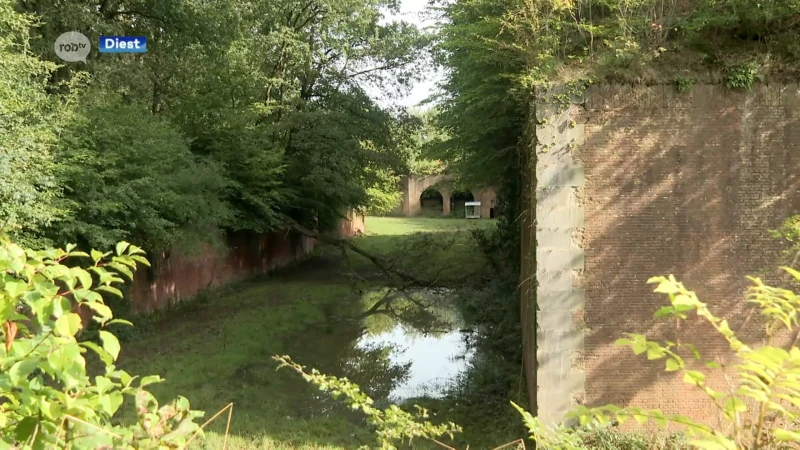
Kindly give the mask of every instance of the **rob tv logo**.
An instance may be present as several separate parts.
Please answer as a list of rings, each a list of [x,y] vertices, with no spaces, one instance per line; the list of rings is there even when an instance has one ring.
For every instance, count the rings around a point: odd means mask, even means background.
[[[146,53],[147,38],[144,36],[101,36],[99,42],[99,52],[104,53]]]

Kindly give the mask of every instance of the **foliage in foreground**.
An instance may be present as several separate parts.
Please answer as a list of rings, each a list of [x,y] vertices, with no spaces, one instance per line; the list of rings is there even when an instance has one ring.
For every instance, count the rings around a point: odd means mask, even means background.
[[[670,305],[657,310],[655,317],[684,321],[692,311],[716,330],[728,343],[737,360],[735,364],[726,366],[705,357],[690,343],[648,340],[644,335],[632,334],[617,341],[617,345],[630,346],[636,355],[645,354],[649,360],[665,360],[666,372],[683,372],[683,381],[702,390],[720,411],[720,426],[711,427],[685,416],[640,408],[609,405],[594,408],[580,407],[569,414],[568,418],[577,419],[579,426],[548,428],[528,412],[514,404],[539,449],[576,450],[625,444],[626,448],[650,448],[653,442],[642,441],[640,447],[634,438],[618,440],[619,435],[608,431],[609,426],[633,419],[641,425],[651,421],[664,432],[671,425],[680,427],[688,443],[676,435],[660,442],[663,448],[696,448],[709,450],[770,449],[795,448],[800,441],[800,432],[796,431],[800,423],[800,349],[793,343],[788,351],[775,342],[788,331],[798,333],[800,296],[790,290],[768,286],[757,278],[749,278],[753,283],[748,293],[748,301],[764,317],[765,345],[756,348],[743,343],[725,320],[715,316],[705,304],[673,277],[653,277],[649,282],[657,285],[655,292],[669,295]],[[310,375],[286,357],[274,357],[285,366],[289,366],[322,390],[332,392],[335,397],[342,397],[355,409],[361,409],[378,432],[381,448],[395,448],[393,443],[414,437],[428,438],[438,443],[435,438],[462,430],[452,423],[436,426],[428,422],[420,423],[412,416],[396,407],[384,412],[371,407],[371,400],[349,381],[323,375],[314,370]],[[729,376],[730,391],[717,391],[706,382],[710,371],[726,370]],[[800,282],[800,272],[787,267],[782,268],[796,280]],[[692,369],[696,365],[704,366],[708,372]],[[524,443],[520,441],[513,443],[524,448]]]
[[[74,251],[74,247],[37,251],[24,248],[0,236],[0,398],[0,447],[22,449],[62,448],[71,449],[123,448],[150,449],[183,448],[201,429],[194,421],[204,413],[191,410],[188,401],[182,397],[161,407],[145,387],[162,380],[157,376],[135,377],[113,366],[121,350],[119,340],[104,327],[122,321],[113,319],[112,311],[104,302],[101,294],[122,295],[116,286],[124,281],[121,274],[130,279],[138,264],[148,264],[141,249],[124,242],[117,244],[114,255],[93,250],[90,254]],[[125,396],[132,397],[136,404],[137,422],[131,426],[113,425],[112,418],[123,403]],[[82,341],[77,337],[84,326],[80,311],[89,312],[99,328],[99,342]],[[90,377],[85,366],[89,356],[99,358],[104,368],[103,375]],[[75,262],[91,261],[87,268],[75,266]]]
[[[800,349],[793,344],[788,351],[776,342],[781,333],[797,331],[800,296],[789,290],[767,286],[759,278],[750,278],[753,283],[748,294],[748,302],[761,311],[764,322],[766,340],[763,346],[755,348],[743,343],[729,325],[727,320],[716,317],[696,295],[671,276],[652,278],[649,282],[657,285],[655,292],[669,295],[670,305],[657,310],[655,317],[665,317],[679,321],[687,319],[687,313],[693,312],[710,325],[727,341],[731,350],[736,356],[737,363],[727,367],[707,358],[691,343],[650,341],[644,335],[632,334],[617,341],[618,345],[630,346],[636,355],[645,354],[649,360],[665,360],[665,371],[670,372],[682,371],[684,382],[701,389],[720,411],[720,426],[713,427],[697,422],[686,416],[633,407],[622,408],[612,405],[594,408],[581,407],[570,414],[583,425],[608,424],[613,420],[622,423],[632,418],[641,424],[653,421],[661,430],[672,424],[682,427],[690,438],[690,444],[696,448],[712,450],[769,449],[795,448],[800,439],[800,432],[796,431],[800,422]],[[534,438],[547,449],[580,449],[574,442],[574,431],[564,429],[553,431],[540,428],[533,418],[526,416]],[[710,371],[728,370],[730,391],[717,391],[706,382]],[[690,369],[691,359],[704,366],[708,372]],[[800,280],[800,272],[783,267],[796,280]],[[680,353],[691,355],[689,362]]]
[[[328,392],[334,399],[342,398],[353,410],[359,410],[365,414],[368,422],[375,430],[380,448],[385,450],[396,449],[395,443],[416,438],[426,438],[434,441],[439,437],[447,435],[452,439],[454,433],[462,431],[461,427],[452,423],[435,425],[428,421],[428,412],[423,408],[417,407],[419,413],[415,416],[394,405],[382,410],[373,406],[374,400],[362,392],[359,386],[346,379],[322,374],[315,369],[308,372],[288,356],[274,356],[273,359],[279,363],[279,368],[290,368],[299,374],[307,381],[313,384],[323,391]]]

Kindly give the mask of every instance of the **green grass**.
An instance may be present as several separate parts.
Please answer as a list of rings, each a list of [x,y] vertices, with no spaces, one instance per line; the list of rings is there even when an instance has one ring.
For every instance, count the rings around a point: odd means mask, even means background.
[[[205,294],[203,300],[193,307],[180,307],[159,316],[152,324],[152,332],[124,343],[119,366],[133,374],[159,374],[167,381],[152,386],[152,391],[162,403],[181,395],[189,399],[193,408],[204,410],[208,418],[232,401],[234,408],[228,448],[236,450],[267,449],[350,449],[373,444],[373,437],[362,418],[313,388],[293,372],[277,370],[272,355],[287,354],[299,363],[328,374],[348,377],[378,401],[384,399],[402,374],[384,351],[357,349],[356,344],[367,324],[352,320],[371,304],[353,291],[348,278],[336,270],[312,265]],[[397,264],[424,277],[445,262],[449,264],[444,277],[460,275],[484,267],[483,259],[471,242],[467,228],[492,226],[493,221],[471,221],[455,219],[367,218],[368,235],[357,239],[360,246],[382,254],[399,253]],[[196,448],[221,449],[226,417],[221,416],[207,428],[210,432]],[[371,264],[354,256],[351,261],[366,271]],[[128,421],[133,411],[124,408],[121,418]]]
[[[431,218],[407,217],[367,217],[365,221],[365,234],[368,236],[400,236],[420,232],[430,233],[435,232],[450,232],[480,228],[487,228],[495,225],[496,220],[479,219]]]
[[[287,282],[278,278],[245,284],[238,292],[216,299],[208,307],[164,320],[157,325],[157,332],[125,345],[120,365],[132,373],[161,375],[167,382],[153,386],[152,392],[163,402],[182,395],[190,399],[194,408],[206,411],[208,417],[231,402],[235,404],[231,431],[241,448],[266,448],[261,444],[270,443],[267,448],[350,448],[371,439],[367,429],[354,425],[346,413],[320,417],[317,410],[331,402],[320,402],[317,393],[294,373],[276,371],[276,365],[270,358],[276,354],[289,354],[299,362],[333,374],[342,375],[341,361],[354,351],[353,347],[362,330],[359,325],[346,320],[361,309],[360,299],[344,284]],[[218,433],[224,430],[225,418],[220,418],[208,428]],[[213,438],[206,448],[217,448]]]
[[[475,281],[475,275],[487,275],[489,269],[488,262],[476,246],[470,231],[477,229],[487,229],[496,225],[494,220],[475,220],[444,218],[416,218],[368,217],[365,222],[365,235],[355,240],[356,245],[374,255],[382,256],[391,263],[392,267],[423,280],[436,279],[437,284],[454,287]],[[353,252],[348,252],[351,267],[358,271],[364,271],[368,276],[381,274],[368,259]],[[332,253],[331,248],[322,251]]]

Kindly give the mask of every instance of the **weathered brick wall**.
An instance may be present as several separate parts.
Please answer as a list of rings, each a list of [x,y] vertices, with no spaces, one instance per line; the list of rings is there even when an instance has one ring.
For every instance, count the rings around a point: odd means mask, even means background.
[[[572,308],[572,320],[567,328],[583,334],[568,371],[584,374],[585,397],[576,398],[594,406],[609,403],[657,408],[710,421],[717,416],[712,405],[677,376],[663,372],[663,363],[633,356],[628,348],[616,348],[613,342],[625,332],[644,333],[651,339],[681,337],[706,349],[704,355],[731,361],[724,342],[697,320],[691,320],[677,333],[674,323],[656,322],[651,316],[667,300],[645,283],[650,276],[674,274],[746,337],[750,341],[758,339],[758,320],[745,321],[748,309],[743,295],[749,283],[744,276],[773,270],[781,248],[767,233],[789,215],[800,211],[800,103],[797,86],[761,86],[751,93],[737,93],[720,86],[700,86],[681,94],[671,86],[640,87],[602,86],[589,89],[584,100],[552,125],[555,129],[578,128],[582,134],[577,141],[558,142],[547,149],[541,139],[536,153],[555,152],[584,170],[583,188],[574,188],[568,201],[583,206],[584,227],[565,222],[561,228],[572,228],[571,248],[583,248],[585,271],[570,268],[572,288],[586,293],[582,305]],[[712,386],[722,388],[726,385],[721,376],[711,379]],[[559,306],[543,303],[539,296],[539,309],[546,310]],[[548,390],[539,373],[539,389]],[[540,283],[546,273],[536,272]]]
[[[148,271],[144,267],[137,271],[130,292],[134,308],[139,311],[150,311],[164,307],[171,302],[178,301],[195,295],[206,289],[246,279],[292,263],[306,256],[317,245],[315,240],[294,232],[284,231],[275,231],[262,234],[238,232],[228,234],[221,249],[205,245],[196,252],[189,254],[174,253],[148,256],[153,263],[154,271]],[[364,221],[362,216],[350,213],[347,220],[342,220],[338,232],[341,237],[355,236],[364,232]]]

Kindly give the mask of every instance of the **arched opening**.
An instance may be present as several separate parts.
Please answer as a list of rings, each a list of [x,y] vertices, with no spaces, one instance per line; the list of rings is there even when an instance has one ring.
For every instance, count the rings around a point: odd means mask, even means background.
[[[450,199],[451,205],[451,215],[462,218],[465,217],[465,203],[470,201],[474,201],[474,195],[469,191],[455,191],[452,195]]]
[[[443,211],[443,207],[444,203],[442,194],[436,189],[430,187],[425,189],[420,196],[420,202],[423,214],[437,214],[441,215]]]

